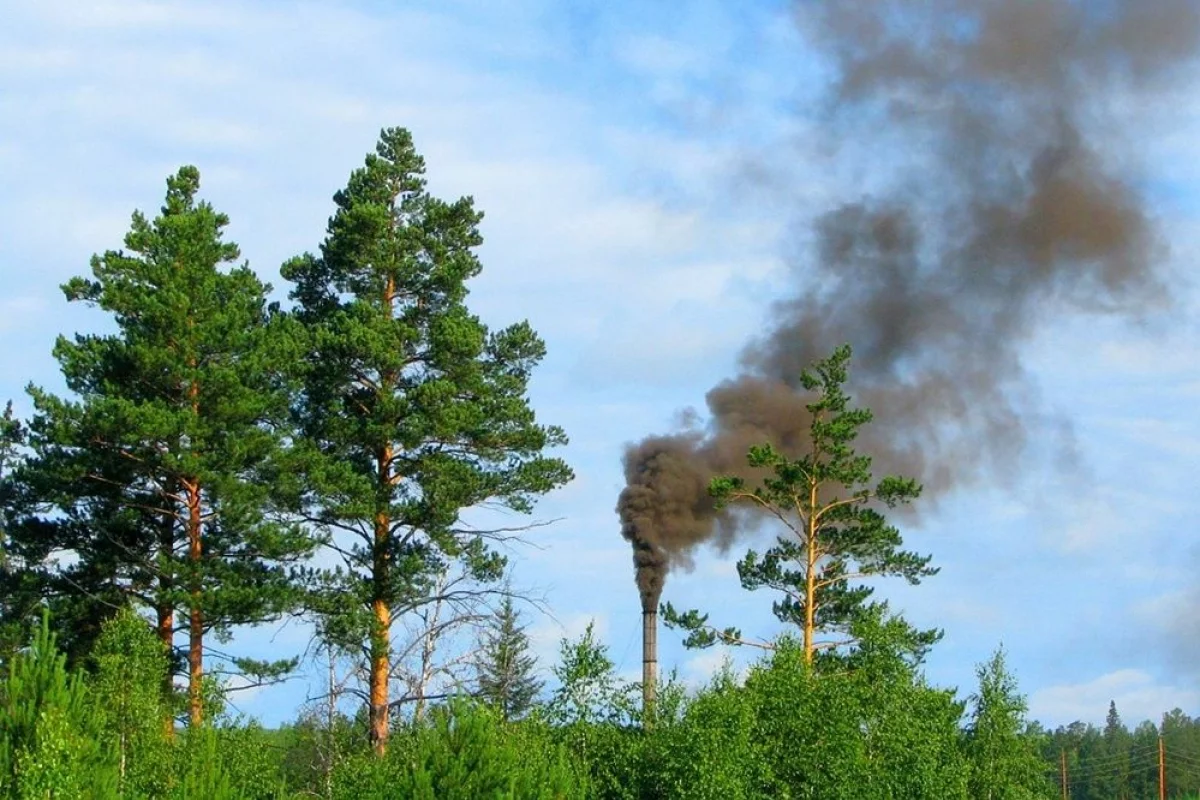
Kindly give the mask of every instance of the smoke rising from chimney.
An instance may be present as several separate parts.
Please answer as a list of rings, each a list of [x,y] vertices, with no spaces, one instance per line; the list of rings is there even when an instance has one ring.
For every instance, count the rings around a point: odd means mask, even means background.
[[[656,608],[668,570],[687,564],[702,543],[728,547],[746,520],[715,509],[706,489],[714,474],[744,472],[747,447],[766,441],[797,455],[807,423],[797,380],[800,370],[847,341],[855,348],[850,385],[857,403],[873,409],[878,421],[865,429],[859,445],[874,457],[876,473],[917,476],[933,499],[965,483],[1002,474],[1025,449],[1029,420],[1041,416],[1033,386],[1022,365],[1022,347],[1046,325],[1078,312],[1137,319],[1164,308],[1169,301],[1164,248],[1133,176],[1111,154],[1111,145],[1137,132],[1122,129],[1114,105],[1149,96],[1183,74],[1200,45],[1200,6],[1192,0],[928,0],[813,1],[797,6],[797,21],[814,51],[830,59],[836,76],[820,133],[847,155],[887,152],[900,162],[899,178],[883,193],[833,207],[815,220],[816,247],[812,263],[794,265],[795,294],[774,306],[769,333],[746,346],[739,374],[707,393],[708,426],[629,445],[624,458],[626,485],[618,502],[623,534],[632,544],[642,606]]]

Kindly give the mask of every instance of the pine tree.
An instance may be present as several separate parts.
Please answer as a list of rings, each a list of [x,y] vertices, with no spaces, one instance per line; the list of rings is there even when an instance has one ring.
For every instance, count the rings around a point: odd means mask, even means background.
[[[24,485],[44,513],[31,519],[23,539],[31,563],[56,551],[74,551],[76,563],[43,573],[48,591],[72,603],[71,618],[97,634],[105,618],[130,602],[152,608],[160,641],[170,647],[177,630],[187,630],[188,714],[193,725],[202,722],[205,636],[272,618],[296,601],[289,563],[308,554],[312,545],[298,530],[268,520],[270,471],[277,468],[289,403],[278,365],[290,357],[286,319],[265,303],[269,290],[246,265],[227,267],[240,257],[237,246],[221,239],[229,218],[197,199],[199,172],[186,166],[169,179],[165,206],[153,221],[136,211],[123,249],[92,257],[92,278],[75,278],[62,287],[68,299],[93,305],[113,315],[115,334],[60,337],[54,351],[74,399],[63,399],[31,386],[35,408]]]
[[[1105,766],[1104,770],[1096,770],[1093,778],[1089,783],[1089,788],[1099,797],[1128,798],[1131,767],[1131,737],[1121,718],[1114,701],[1110,700],[1100,746],[1098,758],[1102,759]]]
[[[15,417],[13,405],[11,400],[6,403],[4,412],[0,419],[0,480],[10,473],[12,469],[19,461],[19,449],[24,442],[24,430],[21,421]]]
[[[893,507],[918,497],[921,488],[913,479],[891,476],[872,483],[871,458],[851,449],[860,428],[873,420],[870,410],[852,407],[843,386],[848,379],[849,346],[844,346],[800,375],[801,387],[817,396],[806,407],[811,417],[805,451],[793,459],[768,443],[750,448],[748,466],[767,474],[756,487],[737,475],[714,478],[710,490],[719,505],[742,504],[780,522],[785,531],[763,555],[750,550],[737,567],[743,588],[753,591],[766,586],[784,595],[772,608],[778,619],[799,629],[806,663],[812,664],[818,653],[854,643],[856,626],[885,617],[886,604],[868,602],[874,589],[859,582],[863,579],[897,575],[914,584],[937,572],[928,557],[901,550],[902,539],[898,529],[888,523],[877,505]],[[747,644],[736,628],[714,629],[699,611],[678,612],[667,603],[662,611],[666,624],[690,630],[686,645],[699,648],[717,643]],[[909,630],[902,647],[918,657],[942,635],[937,631]]]
[[[425,191],[424,165],[407,130],[384,129],[377,147],[334,198],[336,207],[319,255],[303,255],[283,265],[283,275],[296,284],[290,293],[311,342],[303,390],[296,402],[302,435],[297,473],[305,475],[298,502],[303,518],[327,533],[344,566],[327,575],[325,631],[349,642],[368,642],[370,734],[377,753],[385,751],[388,732],[392,621],[429,601],[436,577],[456,558],[478,579],[492,582],[502,575],[504,560],[489,547],[487,535],[460,522],[461,511],[486,503],[529,513],[535,497],[568,481],[572,473],[563,461],[541,455],[544,449],[567,442],[561,428],[538,425],[526,397],[529,374],[545,354],[545,346],[526,322],[493,333],[466,309],[467,281],[479,273],[480,215],[469,196],[447,204]]]
[[[526,626],[520,624],[520,614],[510,596],[506,595],[492,617],[488,626],[482,633],[476,665],[479,696],[498,708],[506,721],[519,718],[526,713],[544,684],[535,674],[537,659],[529,651],[529,639],[525,632]]]

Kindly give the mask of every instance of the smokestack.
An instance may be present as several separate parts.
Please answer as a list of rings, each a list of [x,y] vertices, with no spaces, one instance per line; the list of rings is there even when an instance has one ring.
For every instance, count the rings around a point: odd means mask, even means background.
[[[657,663],[657,611],[653,608],[643,609],[642,615],[643,635],[643,724],[648,727],[652,724],[656,697]]]
[[[792,265],[794,291],[775,307],[762,337],[746,346],[738,374],[708,392],[706,427],[631,443],[624,455],[626,485],[618,502],[623,534],[632,545],[642,608],[654,609],[670,569],[690,566],[693,551],[708,542],[726,550],[749,513],[716,510],[706,490],[714,474],[745,474],[748,446],[768,442],[792,458],[803,455],[807,395],[796,383],[801,370],[846,342],[855,350],[853,394],[878,420],[858,442],[879,473],[913,476],[923,484],[926,505],[965,483],[1017,474],[1033,424],[1048,417],[1021,359],[1026,344],[1050,325],[1077,314],[1105,314],[1137,321],[1158,314],[1171,300],[1162,240],[1136,174],[1115,147],[1138,134],[1129,108],[1188,74],[1200,47],[1200,5],[1193,0],[1045,0],[1020,4],[1008,0],[807,0],[794,6],[812,53],[824,56],[833,75],[826,117],[813,129],[830,151],[849,159],[857,170],[888,177],[873,196],[846,197],[815,215],[813,258]],[[794,154],[781,147],[766,172],[786,173]]]

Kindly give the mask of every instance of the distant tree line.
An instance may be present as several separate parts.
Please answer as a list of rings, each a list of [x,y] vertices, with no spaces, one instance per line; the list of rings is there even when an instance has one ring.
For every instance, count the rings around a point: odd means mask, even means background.
[[[1089,723],[1077,722],[1048,731],[1036,727],[1032,732],[1039,740],[1043,758],[1060,779],[1065,774],[1070,797],[1076,800],[1109,800],[1113,798],[1158,798],[1160,763],[1168,798],[1190,798],[1200,796],[1200,718],[1190,718],[1178,707],[1162,715],[1159,725],[1147,719],[1130,731],[1122,721],[1115,703],[1111,701],[1103,728]]]

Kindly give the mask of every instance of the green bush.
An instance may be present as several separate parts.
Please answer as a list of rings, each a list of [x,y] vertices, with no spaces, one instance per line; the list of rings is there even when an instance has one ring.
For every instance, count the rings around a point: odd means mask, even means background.
[[[708,687],[683,704],[681,717],[677,719],[661,715],[651,735],[647,737],[643,761],[645,770],[645,791],[649,796],[709,800],[740,800],[762,796],[770,784],[761,744],[755,735],[756,726],[755,711],[748,695],[738,684],[729,667],[718,673]]]
[[[91,655],[95,671],[91,686],[92,702],[102,722],[103,734],[116,750],[120,788],[123,795],[134,797],[162,797],[170,790],[170,771],[163,768],[171,760],[170,745],[165,736],[165,726],[170,723],[170,709],[162,687],[169,664],[165,648],[144,620],[127,608],[104,623]]]
[[[445,707],[434,709],[429,721],[411,729],[394,731],[387,757],[377,760],[364,753],[338,765],[333,774],[334,797],[349,800],[384,800],[389,797],[416,800],[550,800],[588,796],[585,780],[565,749],[552,740],[542,724],[534,720],[506,724],[496,710],[467,701],[455,701]]]

